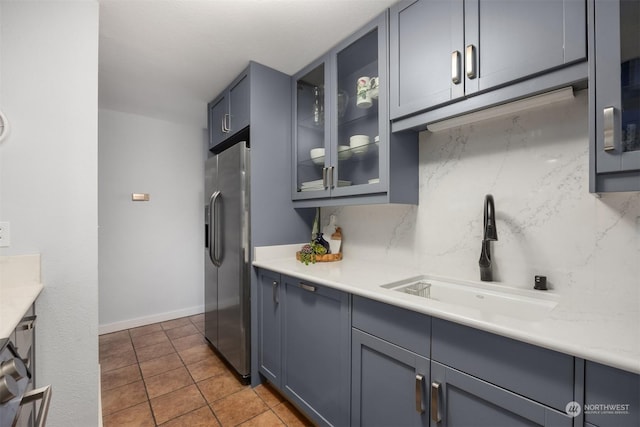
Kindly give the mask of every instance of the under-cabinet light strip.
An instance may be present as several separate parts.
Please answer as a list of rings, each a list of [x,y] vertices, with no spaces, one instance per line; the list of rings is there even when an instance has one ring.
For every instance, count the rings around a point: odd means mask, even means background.
[[[521,111],[546,106],[550,104],[574,98],[573,87],[566,87],[527,98],[526,98],[474,112],[432,123],[427,125],[427,129],[432,132],[437,132],[480,121],[492,119],[512,114]]]

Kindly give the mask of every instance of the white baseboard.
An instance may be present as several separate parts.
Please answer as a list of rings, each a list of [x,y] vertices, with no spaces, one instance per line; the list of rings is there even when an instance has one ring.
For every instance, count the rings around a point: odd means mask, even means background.
[[[188,316],[200,314],[204,312],[204,306],[197,306],[184,309],[142,317],[120,321],[102,325],[99,325],[98,331],[100,335],[146,325],[166,321]]]

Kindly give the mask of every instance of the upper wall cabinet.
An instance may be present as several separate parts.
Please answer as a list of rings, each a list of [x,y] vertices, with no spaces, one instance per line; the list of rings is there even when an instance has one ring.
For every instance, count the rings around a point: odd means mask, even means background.
[[[209,150],[215,150],[218,145],[249,125],[250,115],[250,96],[249,73],[248,68],[221,94],[215,99],[208,104]]]
[[[586,2],[578,0],[521,0],[410,0],[397,3],[391,8],[390,25],[390,101],[391,118],[396,119],[427,110],[548,72],[586,59]],[[576,73],[569,73],[565,76],[533,84],[524,90],[532,93],[575,80]],[[454,114],[460,114],[465,108],[476,109],[485,106],[468,103],[469,107],[461,106]],[[503,98],[523,96],[522,91],[498,96]],[[587,78],[585,65],[579,77]],[[494,97],[484,103],[500,101]]]
[[[297,207],[379,203],[406,203],[417,204],[418,184],[417,166],[418,152],[416,133],[391,135],[389,123],[387,62],[388,63],[387,13],[384,13],[327,53],[292,77],[293,93],[293,167],[292,198]]]
[[[590,191],[595,192],[620,191],[640,191],[640,109],[640,0],[596,0],[590,24],[589,38],[591,47],[591,73],[595,78],[590,85],[590,118],[591,160]]]

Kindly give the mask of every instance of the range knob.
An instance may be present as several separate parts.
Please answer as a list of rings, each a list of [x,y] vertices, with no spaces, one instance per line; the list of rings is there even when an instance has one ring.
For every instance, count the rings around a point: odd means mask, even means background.
[[[27,369],[24,363],[20,358],[14,358],[2,363],[0,366],[0,375],[7,376],[11,376],[16,381],[17,381],[28,376]]]
[[[0,377],[0,404],[3,404],[14,398],[19,395],[20,391],[17,383],[12,376],[7,375]]]

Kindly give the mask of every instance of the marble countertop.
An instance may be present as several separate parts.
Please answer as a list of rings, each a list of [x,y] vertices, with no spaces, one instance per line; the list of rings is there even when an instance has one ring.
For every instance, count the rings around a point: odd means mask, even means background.
[[[558,295],[548,290],[545,297],[558,299],[558,305],[544,318],[534,321],[528,321],[492,315],[478,310],[417,297],[381,287],[386,284],[397,282],[428,274],[427,272],[355,259],[346,258],[339,262],[321,263],[305,265],[295,260],[294,252],[302,245],[285,245],[281,246],[255,248],[253,266],[259,267],[383,302],[525,342],[628,371],[640,374],[640,307],[620,303],[615,295],[595,297],[583,294],[569,295]]]
[[[40,255],[24,255],[20,256],[0,256],[0,339],[8,338],[41,292],[43,288],[40,278]]]

